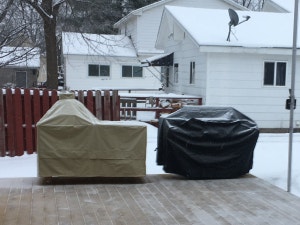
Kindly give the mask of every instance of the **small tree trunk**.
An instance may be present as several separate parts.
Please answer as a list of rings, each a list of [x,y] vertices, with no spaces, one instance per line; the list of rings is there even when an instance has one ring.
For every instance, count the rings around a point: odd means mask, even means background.
[[[58,71],[57,52],[57,48],[56,43],[57,45],[56,30],[56,21],[54,20],[44,20],[45,41],[46,49],[46,53],[47,73],[47,88],[52,89],[57,89],[58,87]]]

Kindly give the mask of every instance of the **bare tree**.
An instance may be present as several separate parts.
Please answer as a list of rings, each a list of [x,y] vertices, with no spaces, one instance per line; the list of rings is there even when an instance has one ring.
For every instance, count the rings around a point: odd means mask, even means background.
[[[57,58],[58,60],[57,43],[57,38],[56,34],[57,24],[57,19],[59,11],[60,6],[66,1],[64,0],[23,0],[28,4],[36,10],[36,11],[41,17],[43,21],[44,32],[45,42],[46,57],[47,71],[47,87],[51,89],[58,89],[58,65]]]
[[[263,8],[265,1],[266,0],[233,0],[236,2],[241,5],[254,11],[261,11],[262,7]]]
[[[27,37],[27,26],[22,14],[18,9],[18,7],[14,0],[7,1],[1,1],[0,12],[0,67],[11,65],[16,65],[25,61],[33,57],[37,52],[33,45],[28,46],[26,35]]]

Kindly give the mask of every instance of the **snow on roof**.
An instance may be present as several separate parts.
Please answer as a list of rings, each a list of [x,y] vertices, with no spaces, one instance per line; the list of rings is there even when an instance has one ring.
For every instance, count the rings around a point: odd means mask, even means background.
[[[62,34],[62,38],[63,52],[64,55],[95,55],[100,56],[98,55],[111,56],[117,56],[136,57],[136,52],[134,47],[130,38],[124,35],[111,35],[87,34],[66,32]]]
[[[290,12],[294,12],[294,10],[295,0],[271,0],[272,2],[285,9],[289,11]]]
[[[171,14],[183,29],[191,35],[192,39],[199,45],[209,45],[254,47],[273,47],[288,48],[292,47],[293,27],[293,13],[271,13],[247,11],[236,11],[239,16],[240,21],[244,20],[243,16],[250,16],[251,18],[244,23],[240,24],[236,27],[232,26],[231,42],[226,41],[229,29],[228,23],[230,22],[229,15],[227,10],[207,9],[191,8],[170,6],[166,6],[166,11]]]
[[[0,64],[5,64],[8,62],[10,62],[6,65],[9,67],[23,67],[36,68],[40,67],[40,51],[38,48],[24,47],[14,47],[7,46],[0,48]]]
[[[155,2],[151,4],[145,6],[132,11],[120,20],[114,24],[114,28],[118,28],[120,25],[128,20],[133,16],[135,15],[139,15],[143,12],[156,7],[159,6],[166,4],[175,0],[160,0],[162,1]],[[242,10],[246,10],[248,9],[235,2],[231,0],[222,0],[225,2],[229,4]]]

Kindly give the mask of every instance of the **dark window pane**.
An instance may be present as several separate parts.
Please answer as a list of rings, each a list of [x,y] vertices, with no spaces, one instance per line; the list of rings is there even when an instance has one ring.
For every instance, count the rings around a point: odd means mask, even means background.
[[[190,84],[194,84],[195,82],[195,62],[190,62]]]
[[[106,65],[101,65],[100,68],[100,76],[110,76],[110,66]]]
[[[279,86],[285,86],[286,80],[286,63],[284,62],[279,62],[277,63],[276,80],[276,85]]]
[[[132,66],[123,66],[122,69],[122,77],[132,77]]]
[[[180,64],[176,63],[174,65],[174,82],[177,83],[178,83],[178,69],[179,65]]]
[[[142,67],[133,66],[133,77],[142,77]]]
[[[25,72],[21,71],[17,71],[19,72],[16,72],[16,87],[21,87],[26,88],[27,86],[27,72],[23,71]]]
[[[99,65],[94,65],[90,64],[88,68],[89,69],[88,74],[90,76],[99,76]]]
[[[275,63],[273,62],[265,62],[264,71],[264,85],[274,85],[274,79]]]

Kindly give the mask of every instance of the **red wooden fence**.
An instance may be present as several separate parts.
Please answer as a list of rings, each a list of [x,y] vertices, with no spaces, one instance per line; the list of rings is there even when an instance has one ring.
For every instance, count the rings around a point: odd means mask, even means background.
[[[19,156],[23,155],[25,151],[29,154],[36,152],[36,124],[47,111],[58,99],[58,92],[55,90],[25,89],[20,89],[0,89],[0,156]],[[120,120],[120,99],[117,91],[76,91],[75,94],[76,98],[80,101],[100,120]]]

